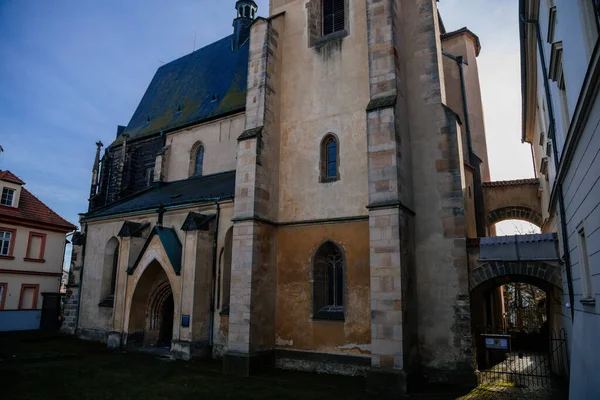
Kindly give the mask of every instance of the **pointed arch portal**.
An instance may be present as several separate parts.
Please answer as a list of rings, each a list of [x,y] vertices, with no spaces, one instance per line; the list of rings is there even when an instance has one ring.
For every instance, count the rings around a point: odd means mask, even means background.
[[[175,311],[175,305],[172,287],[168,277],[160,263],[154,259],[144,270],[136,286],[130,303],[128,333],[128,346],[170,347],[173,336]]]

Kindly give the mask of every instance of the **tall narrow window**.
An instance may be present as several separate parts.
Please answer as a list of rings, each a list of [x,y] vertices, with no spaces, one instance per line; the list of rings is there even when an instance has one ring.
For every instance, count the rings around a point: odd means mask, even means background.
[[[0,231],[0,256],[10,256],[11,254],[11,244],[12,236],[13,238],[12,232],[6,231]]]
[[[559,91],[560,114],[560,118],[562,125],[560,130],[555,128],[557,147],[558,152],[562,151],[562,145],[564,142],[570,126],[570,113],[568,103],[566,84],[563,68],[563,45],[561,41],[552,43],[552,46],[550,59],[549,78],[556,83]]]
[[[589,257],[587,247],[587,242],[584,228],[581,224],[578,228],[579,249],[580,263],[581,278],[582,290],[582,295],[583,299],[589,299],[593,298],[594,294],[591,279],[591,273],[589,265]]]
[[[115,236],[108,241],[105,249],[102,276],[102,284],[100,290],[100,302],[97,306],[112,308],[114,304],[114,296],[116,291],[116,287],[118,272],[119,246],[119,241]]]
[[[203,166],[205,149],[201,142],[197,142],[191,147],[190,158],[190,166],[189,175],[190,177],[195,176],[203,176]]]
[[[344,319],[344,259],[341,249],[335,244],[329,241],[320,246],[315,254],[313,262],[313,317],[317,319],[327,319],[340,320]]]
[[[344,30],[345,26],[345,0],[323,0],[323,36],[324,36],[340,31]]]
[[[111,295],[114,295],[116,290],[117,276],[118,270],[119,248],[119,246],[117,246],[114,253],[112,263],[111,287]]]
[[[0,204],[3,205],[7,206],[12,207],[13,205],[14,194],[15,190],[7,188],[3,188],[2,193],[0,200]]]
[[[329,182],[339,180],[339,153],[338,142],[335,136],[329,133],[323,140],[321,146],[321,182]]]

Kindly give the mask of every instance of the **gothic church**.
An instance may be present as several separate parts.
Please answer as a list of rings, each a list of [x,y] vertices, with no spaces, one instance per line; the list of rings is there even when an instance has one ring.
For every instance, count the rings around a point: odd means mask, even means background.
[[[233,34],[159,68],[126,128],[119,126],[116,138],[101,155],[102,142],[97,143],[88,212],[81,216],[81,231],[75,235],[64,329],[85,338],[105,341],[110,348],[161,347],[178,358],[210,357],[223,359],[223,371],[246,376],[266,367],[368,376],[369,385],[404,392],[408,376],[420,376],[432,381],[475,382],[466,241],[485,229],[478,213],[481,181],[490,180],[476,58],[480,50],[479,38],[467,29],[447,33],[434,0],[270,0],[269,18],[257,17],[258,7],[252,0],[238,0]],[[463,63],[470,103],[468,114],[456,59]]]

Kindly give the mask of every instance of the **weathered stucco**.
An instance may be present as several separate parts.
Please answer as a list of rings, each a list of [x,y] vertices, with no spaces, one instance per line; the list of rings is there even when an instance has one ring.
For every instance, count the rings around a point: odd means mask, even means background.
[[[367,220],[336,224],[292,226],[279,228],[278,237],[277,296],[277,316],[276,347],[281,349],[369,356],[371,347],[369,293],[369,226]],[[346,263],[345,277],[346,281],[345,306],[345,321],[325,321],[313,319],[312,281],[313,257],[318,247],[328,240],[333,241],[343,249]]]
[[[167,136],[166,145],[170,147],[167,166],[167,181],[173,181],[190,178],[190,160],[192,147],[197,142],[201,142],[204,147],[203,175],[207,175],[225,171],[235,170],[236,164],[237,139],[244,130],[244,114],[239,114],[234,116],[195,126],[189,129],[171,133]]]
[[[281,81],[285,82],[280,89],[281,147],[279,221],[292,221],[366,215],[367,196],[366,122],[365,108],[369,102],[369,89],[365,1],[349,1],[349,35],[343,38],[330,40],[314,47],[309,47],[307,36],[307,13],[304,0],[272,2],[271,9],[272,15],[285,11],[285,28],[278,38],[282,54],[281,69]],[[320,143],[327,133],[334,133],[339,138],[339,181],[328,183],[320,183]]]

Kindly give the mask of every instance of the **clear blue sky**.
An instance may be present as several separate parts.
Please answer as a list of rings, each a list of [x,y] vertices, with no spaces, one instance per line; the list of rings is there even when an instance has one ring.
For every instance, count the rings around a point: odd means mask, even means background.
[[[119,124],[126,125],[158,67],[194,50],[210,43],[231,33],[235,0],[0,0],[0,143],[6,151],[0,156],[0,169],[10,169],[27,182],[27,188],[69,221],[77,223],[77,213],[86,211],[96,140],[111,143]],[[451,30],[467,26],[481,37],[483,49],[479,60],[493,179],[509,179],[532,176],[528,146],[520,146],[520,97],[517,0],[442,0],[439,4],[447,28]],[[258,0],[260,15],[268,15],[268,0]]]

